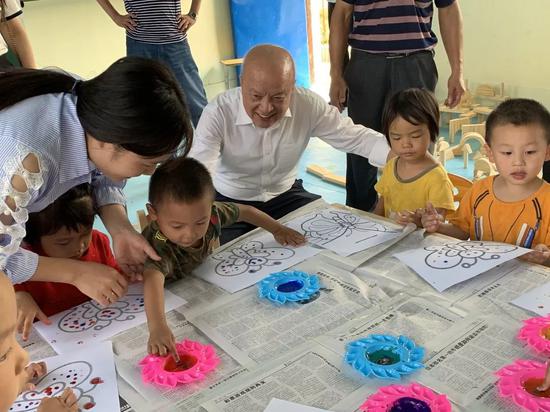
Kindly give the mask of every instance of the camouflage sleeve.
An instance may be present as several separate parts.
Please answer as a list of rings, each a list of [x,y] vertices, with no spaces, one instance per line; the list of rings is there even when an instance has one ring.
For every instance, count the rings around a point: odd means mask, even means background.
[[[144,270],[151,269],[159,271],[166,277],[168,277],[172,271],[173,266],[171,261],[172,255],[169,244],[167,243],[167,239],[156,229],[149,224],[143,231],[142,234],[149,243],[161,258],[161,260],[157,261],[147,258],[144,264]]]
[[[238,206],[234,203],[228,202],[214,202],[214,205],[219,217],[219,221],[222,228],[228,226],[229,226],[238,221],[239,217],[239,210]]]

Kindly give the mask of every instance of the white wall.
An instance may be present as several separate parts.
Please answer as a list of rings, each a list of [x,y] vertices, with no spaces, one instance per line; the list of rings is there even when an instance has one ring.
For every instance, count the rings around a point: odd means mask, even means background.
[[[88,78],[96,75],[102,71],[116,59],[125,55],[125,39],[124,30],[115,25],[94,0],[40,0],[25,2],[24,21],[34,49],[38,64],[42,66],[57,66]],[[225,89],[223,68],[219,62],[221,58],[233,58],[233,45],[228,0],[204,0],[196,23],[190,31],[189,40],[194,58],[197,64],[209,98],[213,97]],[[124,10],[122,0],[112,0],[113,5],[120,11]],[[185,0],[182,5],[182,12],[188,11],[190,2]]]
[[[474,91],[476,86],[481,83],[496,84],[505,83],[505,93],[512,97],[527,97],[537,99],[550,109],[550,1],[544,0],[515,1],[511,0],[459,0],[464,20],[464,76],[469,80],[470,90]],[[439,98],[443,99],[446,94],[446,83],[450,73],[448,61],[441,41],[436,50],[436,60],[439,71],[439,82],[436,92]],[[438,25],[434,18],[434,28],[440,39]]]

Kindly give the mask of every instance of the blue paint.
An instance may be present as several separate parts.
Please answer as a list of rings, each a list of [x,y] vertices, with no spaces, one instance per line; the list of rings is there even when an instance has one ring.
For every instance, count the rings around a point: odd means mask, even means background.
[[[235,57],[242,57],[255,45],[268,43],[278,45],[288,50],[294,59],[296,67],[296,76],[297,84],[304,87],[310,86],[307,22],[305,1],[301,0],[231,0],[230,5],[235,51]]]
[[[298,280],[295,280],[283,283],[276,286],[277,291],[285,293],[295,292],[303,288],[304,287],[304,283]]]

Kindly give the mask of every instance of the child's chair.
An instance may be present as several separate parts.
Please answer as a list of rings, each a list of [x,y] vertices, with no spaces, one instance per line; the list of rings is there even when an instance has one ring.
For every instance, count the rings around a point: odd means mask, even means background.
[[[146,226],[150,223],[150,220],[148,216],[144,210],[140,209],[141,210],[137,210],[136,214],[137,214],[139,224],[139,228],[140,232],[144,230]]]
[[[448,177],[453,185],[453,198],[456,209],[466,191],[472,186],[472,182],[468,179],[458,175],[452,173],[448,173]],[[453,217],[457,212],[450,212],[446,214],[446,218]]]

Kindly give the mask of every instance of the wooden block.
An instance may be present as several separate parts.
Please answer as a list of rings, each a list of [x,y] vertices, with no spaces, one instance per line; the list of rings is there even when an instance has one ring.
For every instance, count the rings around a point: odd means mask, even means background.
[[[314,165],[308,165],[306,169],[307,172],[317,176],[321,178],[328,172],[326,169],[318,165],[312,164]]]

